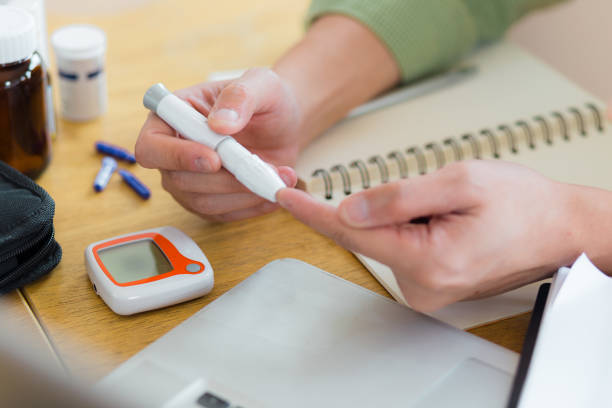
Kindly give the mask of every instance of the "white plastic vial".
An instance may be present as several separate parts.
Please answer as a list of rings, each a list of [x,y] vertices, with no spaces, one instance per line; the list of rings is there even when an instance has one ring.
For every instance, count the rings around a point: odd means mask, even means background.
[[[51,42],[56,58],[61,105],[61,115],[66,119],[73,121],[85,121],[97,118],[107,111],[107,95],[105,65],[106,37],[102,30],[92,25],[69,25],[56,30],[51,37]]]

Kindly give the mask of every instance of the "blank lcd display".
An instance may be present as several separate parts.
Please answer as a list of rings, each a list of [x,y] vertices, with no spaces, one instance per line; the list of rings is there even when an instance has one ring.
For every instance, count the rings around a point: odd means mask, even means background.
[[[107,270],[113,277],[117,283],[125,283],[132,282],[152,277],[172,271],[173,269],[171,264],[163,253],[153,240],[148,239],[103,249],[98,252],[100,258]]]

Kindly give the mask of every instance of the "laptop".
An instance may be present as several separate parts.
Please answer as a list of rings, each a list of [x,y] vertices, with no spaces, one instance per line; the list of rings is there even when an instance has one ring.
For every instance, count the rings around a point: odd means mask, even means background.
[[[48,361],[0,316],[0,391],[3,406],[108,408],[113,407],[217,408],[306,407],[322,406],[345,407],[364,406],[430,408],[435,407],[505,407],[518,357],[515,353],[413,311],[397,303],[293,258],[272,262],[121,365],[93,388],[58,372],[57,366]]]
[[[99,383],[98,388],[106,393],[124,393],[138,399],[143,406],[226,408],[233,407],[350,407],[361,406],[426,408],[435,407],[501,408],[506,405],[518,359],[516,353],[454,328],[308,264],[294,259],[282,259],[270,263],[121,365]]]

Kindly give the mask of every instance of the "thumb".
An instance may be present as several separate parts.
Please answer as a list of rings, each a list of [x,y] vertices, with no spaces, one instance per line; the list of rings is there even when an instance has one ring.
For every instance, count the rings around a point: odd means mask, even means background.
[[[238,79],[232,82],[223,89],[217,98],[208,116],[208,122],[211,129],[219,134],[235,134],[242,130],[248,123],[255,113],[265,110],[274,100],[281,81],[275,72],[265,68],[255,68],[249,70]]]
[[[461,171],[455,171],[457,166],[450,165],[439,171],[412,179],[386,184],[354,194],[340,203],[339,208],[339,217],[347,226],[362,228],[367,228],[405,223],[418,218],[464,211],[478,204],[477,200]]]

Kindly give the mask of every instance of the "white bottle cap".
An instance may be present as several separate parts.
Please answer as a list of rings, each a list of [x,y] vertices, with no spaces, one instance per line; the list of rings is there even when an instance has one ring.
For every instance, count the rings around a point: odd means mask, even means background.
[[[104,54],[106,47],[106,37],[104,31],[92,25],[69,25],[56,30],[51,37],[51,42],[57,57],[72,60],[80,60],[98,57]]]
[[[0,64],[7,64],[27,59],[34,53],[37,44],[36,29],[34,18],[26,11],[16,7],[8,6],[0,6]]]
[[[0,0],[0,4],[18,7],[27,11],[34,17],[38,39],[36,49],[42,57],[44,62],[48,65],[49,59],[48,60],[47,40],[46,21],[45,4],[45,0]]]

